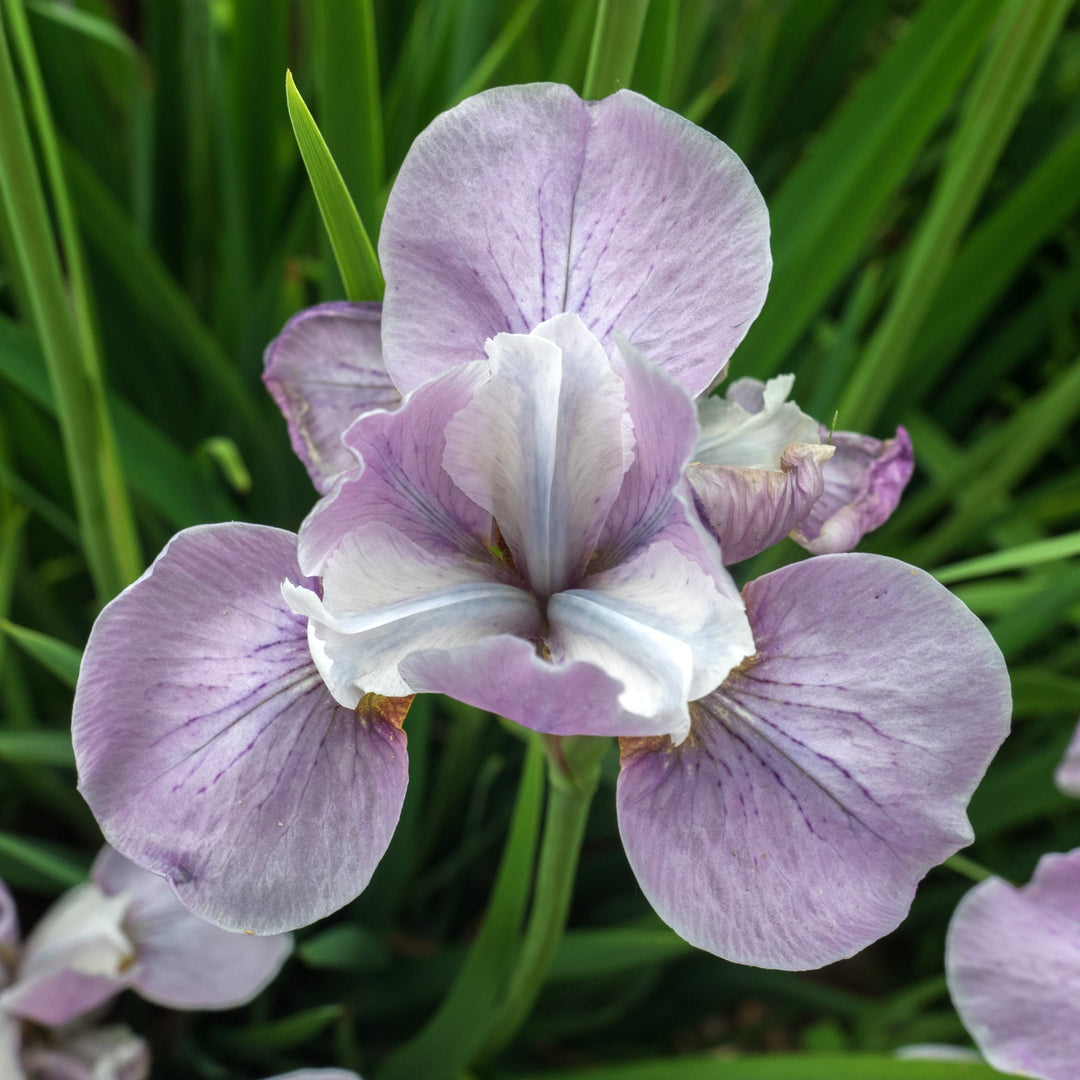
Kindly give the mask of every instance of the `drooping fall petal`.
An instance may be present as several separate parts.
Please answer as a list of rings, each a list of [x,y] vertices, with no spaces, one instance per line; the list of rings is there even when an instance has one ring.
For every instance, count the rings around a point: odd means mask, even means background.
[[[298,570],[294,535],[263,527],[234,524],[193,528],[176,536],[148,572],[107,607],[97,621],[86,650],[75,700],[73,732],[81,789],[112,845],[134,862],[166,878],[181,901],[199,915],[227,929],[273,934],[314,921],[348,902],[366,886],[394,831],[405,789],[408,768],[400,713],[375,709],[361,715],[338,707],[320,679],[308,652],[306,620],[291,613],[280,594],[283,580],[313,586]]]
[[[905,915],[918,882],[928,869],[971,840],[964,808],[1007,727],[1011,699],[1003,660],[989,633],[967,609],[930,576],[893,560],[867,555],[839,555],[801,562],[752,582],[744,591],[758,653],[733,671],[717,691],[691,706],[692,731],[681,747],[665,739],[625,741],[618,797],[620,827],[629,860],[647,897],[664,920],[691,943],[738,962],[788,969],[812,968],[851,955],[896,926]]]

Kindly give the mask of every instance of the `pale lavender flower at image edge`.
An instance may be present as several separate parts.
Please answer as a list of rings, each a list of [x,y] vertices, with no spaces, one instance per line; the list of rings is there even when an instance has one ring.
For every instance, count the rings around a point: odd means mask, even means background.
[[[1019,888],[993,877],[974,887],[959,904],[951,921],[946,944],[946,972],[952,998],[963,1022],[989,1064],[1005,1072],[1045,1080],[1074,1080],[1080,1073],[1080,1027],[1077,1022],[1080,993],[1080,852],[1080,848],[1067,854],[1048,854],[1041,859],[1029,884]]]
[[[357,465],[334,477],[328,432],[344,418],[305,416],[298,447],[324,497],[296,536],[255,526],[206,526],[177,536],[148,573],[105,610],[90,639],[75,705],[75,743],[82,789],[113,844],[169,881],[185,904],[219,924],[263,933],[312,921],[361,891],[392,835],[405,785],[404,710],[411,692],[442,691],[546,733],[623,736],[618,815],[629,858],[649,900],[688,940],[734,960],[780,967],[813,967],[852,953],[899,923],[924,872],[971,839],[963,807],[1008,726],[1008,687],[1000,654],[971,612],[928,576],[894,561],[866,555],[826,555],[750,583],[742,605],[715,540],[699,522],[684,473],[699,437],[692,396],[712,383],[763,303],[769,269],[767,217],[757,189],[732,151],[686,121],[627,91],[587,104],[561,86],[490,90],[437,119],[414,143],[391,194],[379,245],[388,288],[381,323],[383,363],[405,399],[393,412],[372,411],[365,397],[343,438]],[[309,400],[289,350],[317,356],[343,311],[293,321],[268,352],[268,378],[289,381],[291,430]],[[366,372],[376,368],[369,335],[352,350],[347,333],[326,347],[328,365],[349,349]]]
[[[1064,1080],[1080,1075],[1080,1041],[1076,1027],[1076,1004],[1080,997],[1080,851],[1049,855],[1040,860],[1030,885],[1018,888],[994,876],[968,892],[954,913],[947,940],[946,963],[950,992],[966,1027],[988,1061],[996,1067],[1043,1080]],[[1080,796],[1080,729],[1076,730],[1055,775],[1055,783],[1064,794]]]
[[[149,1074],[149,1060],[145,1043],[120,1026],[99,1027],[89,1023],[93,1013],[128,986],[149,1000],[173,1008],[223,1009],[247,1003],[268,984],[292,949],[289,936],[255,939],[228,933],[194,917],[179,904],[166,883],[106,847],[95,860],[90,882],[71,890],[49,908],[20,949],[11,896],[3,892],[6,985],[0,985],[0,1027],[7,1068],[0,1070],[4,1078],[101,1077],[136,1080]],[[26,1019],[39,1026],[31,1043],[20,1045],[17,1024]]]
[[[350,1071],[329,1068],[327,1069],[303,1069],[285,1074],[280,1074],[266,1080],[362,1080],[358,1075]]]

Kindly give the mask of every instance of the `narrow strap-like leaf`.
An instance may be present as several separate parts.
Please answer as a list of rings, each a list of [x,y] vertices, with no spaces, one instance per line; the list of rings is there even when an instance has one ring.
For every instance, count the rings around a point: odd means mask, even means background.
[[[384,289],[384,283],[373,246],[326,143],[292,78],[291,72],[286,73],[287,105],[294,132],[345,287],[348,299],[355,301],[381,300]]]

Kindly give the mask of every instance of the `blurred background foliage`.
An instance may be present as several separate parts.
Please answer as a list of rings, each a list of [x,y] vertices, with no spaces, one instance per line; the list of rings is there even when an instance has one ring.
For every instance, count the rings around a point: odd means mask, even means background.
[[[655,0],[396,0],[0,0],[6,47],[0,78],[0,784],[0,875],[16,891],[25,925],[86,871],[101,837],[75,790],[68,726],[79,651],[99,606],[138,573],[179,527],[238,518],[295,529],[315,498],[259,377],[263,348],[300,306],[345,295],[291,131],[284,90],[286,67],[312,110],[373,239],[394,173],[415,134],[440,111],[488,85],[549,79],[583,89],[596,16],[642,34],[630,85],[717,133],[745,159],[771,207],[775,269],[768,304],[731,364],[736,376],[796,372],[795,399],[826,423],[885,436],[902,422],[913,436],[919,469],[898,514],[862,546],[932,569],[988,623],[1011,665],[1016,727],[972,803],[975,861],[1015,881],[1026,880],[1040,854],[1080,843],[1080,807],[1057,793],[1050,779],[1080,710],[1080,21],[1065,0]],[[968,1041],[946,995],[941,953],[948,916],[970,882],[948,866],[930,873],[904,926],[854,959],[817,973],[787,974],[737,967],[690,949],[652,915],[623,859],[611,796],[618,763],[609,757],[590,823],[568,932],[535,1013],[511,1047],[476,1075],[648,1080],[672,1077],[977,1077],[984,1069],[858,1057],[912,1043]],[[153,1041],[155,1077],[241,1080],[304,1065],[339,1064],[390,1080],[410,1074],[389,1052],[414,1037],[448,989],[482,916],[511,816],[525,747],[511,730],[461,705],[419,700],[408,720],[412,783],[400,829],[368,892],[338,916],[300,933],[296,958],[255,1005],[229,1014],[171,1014],[126,995],[117,1014]],[[801,555],[788,540],[736,571],[743,580]],[[452,1029],[441,1068],[456,1074]],[[757,1061],[757,1053],[810,1055]]]

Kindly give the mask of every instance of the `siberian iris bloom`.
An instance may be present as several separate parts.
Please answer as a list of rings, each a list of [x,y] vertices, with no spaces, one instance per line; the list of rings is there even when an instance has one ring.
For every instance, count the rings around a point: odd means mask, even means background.
[[[227,1009],[251,1001],[277,973],[293,946],[289,935],[258,938],[228,933],[192,915],[177,901],[166,883],[106,847],[95,860],[90,881],[69,891],[47,910],[20,947],[17,918],[11,896],[0,882],[0,1074],[7,1080],[50,1080],[54,1078],[136,1080],[149,1075],[149,1056],[144,1042],[120,1026],[101,1027],[91,1023],[96,1011],[127,987],[158,1004],[177,1009]],[[27,1038],[21,1034],[24,1021],[35,1026]]]
[[[387,285],[384,306],[329,304],[294,318],[268,352],[267,382],[288,418],[293,443],[323,496],[298,535],[250,525],[205,526],[178,535],[147,574],[105,609],[89,641],[77,696],[74,727],[81,787],[113,845],[168,880],[190,908],[223,926],[267,933],[313,921],[351,899],[365,886],[394,829],[406,783],[405,712],[413,692],[442,692],[550,735],[620,736],[619,823],[630,863],[656,911],[689,941],[733,960],[784,968],[813,967],[853,953],[899,923],[924,872],[971,839],[964,806],[1007,727],[1008,687],[1000,654],[979,622],[928,574],[870,555],[824,555],[736,588],[723,564],[796,528],[832,548],[851,544],[894,505],[911,464],[905,444],[857,444],[831,487],[823,469],[840,454],[812,423],[764,461],[746,453],[748,435],[726,441],[698,419],[694,398],[714,383],[763,303],[770,269],[767,216],[760,195],[736,155],[710,135],[631,92],[586,104],[564,87],[546,85],[487,91],[437,119],[413,146],[391,194],[378,245]],[[747,431],[772,424],[769,387],[736,401]],[[805,459],[796,514],[784,460]]]

